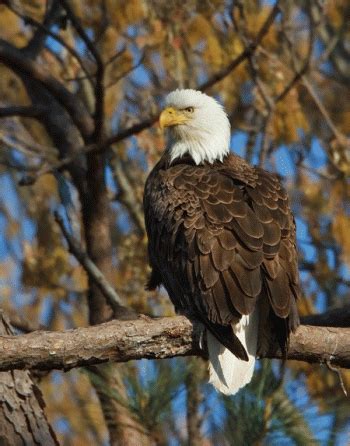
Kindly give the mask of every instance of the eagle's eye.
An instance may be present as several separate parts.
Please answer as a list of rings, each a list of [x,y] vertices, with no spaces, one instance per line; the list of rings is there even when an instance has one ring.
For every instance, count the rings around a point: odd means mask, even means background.
[[[193,113],[194,111],[194,107],[187,107],[185,110],[186,112]]]

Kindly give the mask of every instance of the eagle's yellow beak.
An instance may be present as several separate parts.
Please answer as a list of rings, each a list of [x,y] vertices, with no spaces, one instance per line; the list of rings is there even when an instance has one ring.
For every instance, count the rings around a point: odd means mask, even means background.
[[[162,111],[160,115],[159,120],[160,128],[163,129],[166,127],[182,124],[188,121],[188,119],[181,110],[176,110],[176,109],[172,107],[168,107]]]

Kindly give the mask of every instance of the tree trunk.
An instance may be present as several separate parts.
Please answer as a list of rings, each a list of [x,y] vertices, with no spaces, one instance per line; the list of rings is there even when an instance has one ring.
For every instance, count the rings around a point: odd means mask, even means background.
[[[28,371],[16,370],[9,372],[0,372],[0,446],[22,446],[41,445],[50,446],[59,445],[54,433],[46,418],[44,411],[45,405],[40,390],[33,382]],[[0,336],[13,334],[9,322],[0,309]]]
[[[188,441],[188,446],[202,446],[204,443],[203,438],[201,432],[201,426],[202,420],[199,411],[199,407],[202,401],[202,396],[199,388],[198,377],[198,368],[202,366],[198,365],[197,358],[193,359],[193,358],[189,360],[189,370],[185,381],[187,393],[187,419]],[[194,372],[197,368],[197,373]]]
[[[92,379],[92,381],[100,401],[105,420],[108,427],[110,438],[110,446],[153,446],[154,444],[148,431],[139,419],[133,413],[128,404],[128,397],[119,368],[112,364],[104,364],[94,367],[89,368],[99,380]]]
[[[83,218],[87,253],[91,259],[109,281],[112,276],[112,246],[110,230],[110,206],[105,177],[105,154],[92,154],[87,155],[87,193],[81,196]],[[121,403],[110,395],[116,393],[126,402],[127,394],[118,366],[100,365],[95,372],[101,378],[101,384],[93,383],[100,401],[109,433],[111,446],[150,446],[152,443],[142,423],[132,413],[127,404]],[[93,279],[89,276],[89,289],[88,296],[90,325],[97,325],[114,317],[120,317],[115,308],[115,312]]]

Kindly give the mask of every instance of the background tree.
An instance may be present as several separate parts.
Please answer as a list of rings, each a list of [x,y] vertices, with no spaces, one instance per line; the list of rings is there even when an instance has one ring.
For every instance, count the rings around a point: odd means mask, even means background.
[[[142,208],[143,186],[147,173],[163,151],[164,138],[155,124],[166,93],[179,86],[201,89],[219,98],[227,108],[232,126],[232,149],[249,161],[280,174],[289,193],[297,223],[302,285],[306,297],[298,304],[302,316],[344,306],[349,293],[350,237],[349,185],[350,163],[350,54],[350,2],[343,0],[289,2],[200,0],[166,2],[158,0],[73,0],[3,0],[0,4],[0,255],[1,305],[17,329],[26,332],[42,326],[52,330],[97,324],[113,318],[122,319],[134,317],[132,311],[157,315],[173,315],[173,309],[163,289],[151,295],[143,290],[148,272]],[[61,444],[103,444],[108,438],[111,444],[133,445],[170,444],[241,444],[249,438],[250,444],[308,444],[343,445],[349,426],[346,401],[337,373],[325,367],[289,362],[287,368],[262,362],[252,385],[233,398],[223,398],[206,385],[205,363],[198,358],[110,365],[34,376],[43,391],[48,416]],[[65,227],[117,291],[117,301],[108,300],[93,276],[87,274],[74,256],[70,255],[59,225],[55,221],[53,212],[58,211]],[[349,387],[350,372],[342,372],[343,386]]]

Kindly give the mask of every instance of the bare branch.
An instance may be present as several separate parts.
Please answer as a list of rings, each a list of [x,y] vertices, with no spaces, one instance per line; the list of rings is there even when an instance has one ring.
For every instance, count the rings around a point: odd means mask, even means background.
[[[72,120],[80,131],[85,140],[89,140],[93,132],[94,128],[93,120],[83,104],[76,95],[73,94],[43,68],[25,56],[25,53],[4,40],[0,39],[0,61],[20,75],[28,77],[38,82],[47,89],[64,108],[69,114]]]
[[[39,324],[24,318],[18,314],[14,311],[9,314],[8,310],[7,312],[11,325],[15,328],[25,333],[29,333],[34,331],[46,329],[43,325]]]
[[[341,387],[342,390],[346,398],[348,395],[347,390],[345,386],[343,378],[341,372],[338,368],[331,365],[329,361],[326,361],[326,364],[329,369],[330,370],[336,373],[337,373]]]
[[[124,71],[109,83],[106,85],[106,89],[108,89],[118,83],[118,82],[129,74],[136,69],[144,62],[146,53],[144,52],[143,54],[137,62],[129,68]]]
[[[2,118],[16,116],[35,118],[40,118],[48,109],[43,107],[37,106],[10,106],[6,107],[0,107],[0,118]]]
[[[159,113],[157,113],[144,120],[125,129],[116,134],[111,136],[105,140],[103,144],[99,145],[101,146],[95,149],[99,150],[103,150],[107,147],[113,144],[117,143],[146,129],[149,128],[156,123],[159,117]]]
[[[277,1],[271,11],[258,33],[256,37],[241,53],[241,54],[228,64],[225,68],[211,76],[208,80],[199,86],[198,89],[205,91],[214,85],[214,84],[223,79],[228,75],[239,65],[245,60],[253,54],[257,48],[261,43],[263,39],[268,32],[276,17],[280,11],[279,2]]]
[[[14,148],[26,155],[31,156],[39,156],[43,157],[49,153],[54,153],[55,150],[54,147],[46,146],[35,142],[30,135],[23,131],[24,135],[20,135],[19,132],[15,133],[14,131],[8,132],[4,132],[0,129],[0,141],[6,145]],[[25,136],[29,136],[26,139]]]
[[[36,28],[42,32],[46,35],[51,37],[55,40],[71,54],[77,61],[85,74],[85,78],[91,78],[92,75],[89,73],[82,59],[77,51],[70,45],[59,35],[50,30],[50,28],[41,23],[29,16],[25,15],[18,11],[12,5],[9,9],[26,23]]]
[[[306,56],[299,69],[294,68],[294,75],[290,82],[286,85],[284,89],[275,99],[275,104],[276,104],[284,99],[295,85],[300,81],[307,72],[309,68],[311,61],[313,46],[315,37],[314,34],[314,27],[312,23],[310,23],[309,30],[309,37],[308,48]],[[293,44],[288,37],[287,33],[284,33],[284,37],[285,36],[290,47],[291,54],[294,55],[293,48]],[[295,68],[297,63],[295,55],[293,61]]]
[[[125,167],[121,161],[117,156],[113,164],[114,166],[115,177],[119,188],[119,191],[117,195],[117,199],[126,207],[129,212],[131,217],[137,228],[138,232],[142,235],[145,233],[145,228],[144,217],[142,208],[141,203],[138,202],[134,189],[130,182],[125,170]]]
[[[73,26],[85,44],[88,50],[94,58],[96,63],[96,71],[95,76],[96,78],[94,90],[95,104],[94,116],[95,126],[93,140],[95,143],[103,136],[104,116],[104,98],[105,94],[104,81],[104,77],[105,69],[102,58],[95,44],[88,36],[79,19],[75,14],[68,1],[64,0],[59,0],[59,2],[65,10],[69,19],[72,22]]]
[[[23,52],[30,58],[34,58],[40,53],[44,46],[48,36],[46,31],[41,28],[37,28],[31,38],[28,42],[25,47],[22,48]],[[47,2],[46,7],[46,11],[43,20],[43,25],[45,28],[49,28],[59,19],[60,13],[60,9],[59,4],[55,1],[51,2]],[[15,9],[22,6],[18,5],[14,6],[11,2],[7,2],[7,6],[15,13]],[[24,18],[24,23],[28,23],[25,20]],[[17,1],[12,3],[18,3]]]
[[[324,313],[320,314],[316,314],[305,316],[301,318],[303,324],[313,325],[317,326],[340,327],[350,327],[350,305],[346,305],[342,307],[329,310]]]
[[[309,81],[306,76],[302,76],[302,80],[303,84],[312,98],[318,109],[322,115],[327,125],[333,134],[336,139],[343,145],[350,146],[350,139],[348,138],[342,133],[338,130],[336,126],[333,122],[328,112],[323,104],[321,100],[315,91],[312,85]]]
[[[55,211],[55,219],[61,230],[68,244],[69,250],[76,258],[83,267],[88,275],[97,285],[110,304],[113,308],[123,306],[122,301],[120,297],[107,280],[102,273],[83,250],[79,244],[69,233],[66,228],[63,220],[59,214]]]
[[[204,356],[199,346],[202,329],[202,325],[183,316],[169,317],[153,319],[141,315],[137,320],[127,321],[114,320],[109,322],[85,328],[54,332],[40,331],[18,336],[0,336],[0,371],[5,371],[24,368],[45,370],[58,369],[68,370],[75,367],[102,363],[107,361],[122,362],[140,358],[157,359],[179,356],[197,355]],[[313,363],[329,363],[334,366],[350,368],[350,328],[319,327],[303,325],[297,329],[296,333],[291,335],[288,358]],[[281,359],[283,355],[276,345],[272,345],[266,357]]]
[[[85,154],[103,151],[111,145],[119,142],[144,130],[145,129],[150,127],[158,120],[159,114],[158,114],[138,123],[133,125],[118,133],[107,138],[98,144],[91,144],[77,148],[76,152],[54,163],[50,164],[45,163],[41,167],[34,175],[30,175],[21,181],[21,185],[31,185],[41,176],[48,173],[53,173],[54,171],[64,169],[78,157]]]
[[[59,0],[59,2],[65,10],[69,19],[73,25],[78,34],[85,44],[87,48],[98,64],[102,64],[102,60],[98,51],[95,45],[90,39],[84,29],[79,19],[75,14],[68,1],[64,0]]]

